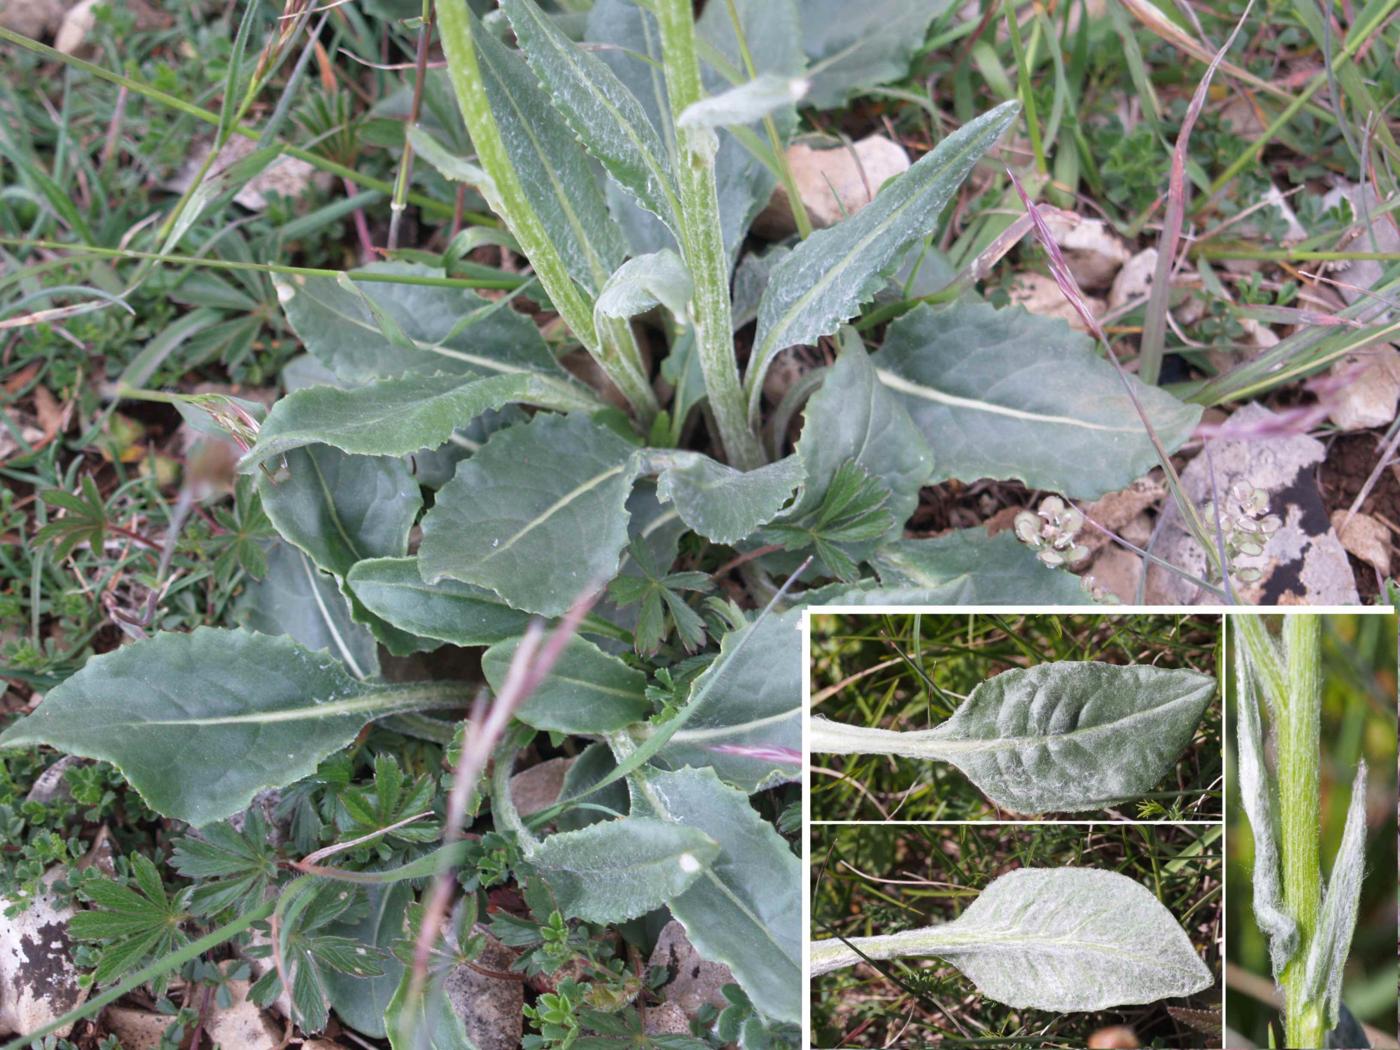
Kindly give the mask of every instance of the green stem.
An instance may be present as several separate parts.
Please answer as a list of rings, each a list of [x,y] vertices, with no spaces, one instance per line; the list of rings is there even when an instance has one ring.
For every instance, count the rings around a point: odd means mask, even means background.
[[[378,283],[457,288],[515,289],[529,282],[529,277],[505,276],[498,278],[452,278],[370,271],[350,271],[253,262],[100,247],[88,244],[6,237],[0,237],[0,246],[69,251],[92,257],[134,260],[158,260],[168,264],[194,266],[213,269],[248,271],[309,277],[339,278],[343,275],[358,283]]]
[[[432,0],[422,0],[419,31],[415,55],[415,80],[408,120],[405,124],[401,155],[394,185],[394,192],[391,201],[391,218],[386,240],[388,252],[397,250],[399,232],[403,213],[406,209],[408,192],[413,166],[414,152],[409,132],[419,120],[427,72],[428,51],[432,30]]]
[[[84,1004],[38,1029],[22,1035],[5,1044],[0,1050],[22,1050],[47,1036],[95,1014],[107,1005],[121,998],[133,990],[237,936],[255,923],[271,915],[278,899],[273,898],[182,948],[156,960],[99,995],[92,997]]]
[[[763,463],[762,450],[748,420],[733,342],[727,259],[723,244],[714,165],[715,138],[709,129],[687,129],[679,126],[679,117],[686,108],[704,97],[690,0],[657,0],[655,10],[659,25],[666,82],[678,141],[677,169],[682,249],[694,285],[693,311],[699,357],[711,409],[726,456],[732,465],[747,471]]]
[[[1276,734],[1284,905],[1298,927],[1300,947],[1281,975],[1285,998],[1286,1043],[1290,1047],[1304,1048],[1325,1046],[1325,1021],[1322,1005],[1305,986],[1304,973],[1308,951],[1315,933],[1321,901],[1321,876],[1319,860],[1320,816],[1319,778],[1321,685],[1320,666],[1320,616],[1296,613],[1284,617],[1283,632],[1287,691],[1278,704]]]
[[[1041,135],[1028,60],[1022,41],[1015,3],[1011,0],[1004,0],[1003,8],[1018,69],[1018,91],[1025,115],[1037,172],[1044,175],[1049,173]]]

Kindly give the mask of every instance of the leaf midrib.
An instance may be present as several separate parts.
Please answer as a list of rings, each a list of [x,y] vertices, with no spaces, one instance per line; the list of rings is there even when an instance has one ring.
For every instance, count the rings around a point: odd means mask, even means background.
[[[1141,425],[1119,426],[1094,422],[1076,417],[1033,412],[986,401],[958,396],[912,380],[886,369],[877,368],[876,372],[883,385],[899,393],[952,407],[978,411],[1024,421],[1068,426],[1095,431],[1141,435],[1143,431]]]

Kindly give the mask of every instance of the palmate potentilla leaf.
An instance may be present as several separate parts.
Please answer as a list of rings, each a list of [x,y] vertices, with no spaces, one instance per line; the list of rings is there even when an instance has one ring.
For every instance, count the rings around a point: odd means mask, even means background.
[[[960,969],[986,997],[1013,1007],[1065,1012],[1094,1011],[1190,995],[1210,987],[1216,980],[1171,912],[1147,888],[1114,871],[1071,868],[1014,870],[992,881],[955,920],[942,925],[879,936],[815,940],[811,947],[812,973],[818,975],[862,962],[862,956],[882,960],[937,956]]]
[[[1205,709],[1217,690],[1215,678],[1194,671],[1071,661],[1058,661],[1004,672],[978,685],[951,718],[933,730],[902,731],[845,725],[818,716],[811,724],[811,746],[814,753],[885,754],[950,762],[957,767],[999,807],[1021,814],[1086,811],[1130,801],[1152,790],[1176,762],[1189,743]]]

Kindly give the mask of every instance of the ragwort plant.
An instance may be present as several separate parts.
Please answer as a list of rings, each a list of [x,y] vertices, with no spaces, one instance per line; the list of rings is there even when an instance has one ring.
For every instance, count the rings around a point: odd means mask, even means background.
[[[695,20],[688,0],[599,0],[587,18],[582,47],[531,0],[504,0],[503,16],[482,22],[459,0],[432,7],[462,125],[440,110],[408,132],[414,154],[482,194],[504,228],[482,235],[525,256],[530,274],[494,282],[511,293],[487,300],[435,265],[394,260],[338,276],[285,272],[276,286],[287,321],[323,369],[318,382],[293,390],[259,420],[238,404],[169,397],[206,424],[232,421],[267,517],[280,535],[274,584],[316,624],[290,639],[237,628],[161,634],[93,659],[0,737],[0,747],[49,746],[114,763],[157,813],[206,829],[243,811],[260,790],[296,784],[357,738],[368,722],[441,742],[476,690],[459,679],[385,680],[380,655],[475,649],[492,692],[510,692],[532,618],[568,618],[570,635],[514,712],[517,727],[589,744],[560,807],[522,821],[497,780],[491,811],[513,865],[544,881],[565,920],[612,924],[667,907],[704,956],[727,964],[757,1014],[779,1023],[798,1019],[798,861],[750,797],[797,777],[800,680],[797,604],[808,601],[1089,601],[1072,576],[1047,567],[1014,538],[969,530],[934,539],[902,538],[923,486],[948,479],[1011,478],[1076,499],[1093,499],[1140,476],[1187,438],[1201,410],[1118,373],[1065,324],[966,298],[938,309],[920,302],[889,324],[875,354],[851,325],[926,248],[956,190],[1018,117],[1008,102],[955,130],[853,216],[760,256],[743,251],[748,224],[788,171],[782,154],[801,98],[835,106],[858,84],[834,35],[830,54],[803,55],[796,3],[724,0]],[[293,976],[344,960],[322,931],[347,918],[322,866],[266,897],[250,893],[230,921],[124,980],[128,987],[271,918]],[[192,188],[162,224],[150,267],[176,248],[195,216],[277,154],[271,143],[218,179]],[[764,377],[783,350],[836,336],[837,360],[775,405],[765,401]],[[350,881],[411,885],[462,862],[466,790],[437,850]],[[448,1025],[416,965],[391,1008],[401,1032]],[[235,135],[270,65],[235,61],[218,142]],[[606,787],[628,789],[607,820],[535,837],[562,808],[593,810]],[[705,599],[695,553],[706,565],[739,566],[737,600]],[[295,998],[301,1023],[315,1030],[332,998],[324,982],[305,977]],[[600,378],[586,383],[559,363],[576,346],[592,358]],[[301,18],[278,28],[274,58],[289,56]],[[239,27],[238,58],[258,21],[256,4]],[[746,360],[734,331],[757,318]],[[789,451],[786,423],[802,412],[801,437]],[[561,322],[541,327],[526,311],[548,308]],[[795,225],[810,229],[794,192]]]

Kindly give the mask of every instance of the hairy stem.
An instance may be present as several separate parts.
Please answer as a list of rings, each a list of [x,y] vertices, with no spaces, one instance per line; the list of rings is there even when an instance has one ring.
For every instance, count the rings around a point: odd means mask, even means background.
[[[1320,618],[1315,615],[1286,615],[1283,630],[1287,693],[1279,698],[1277,717],[1278,776],[1284,900],[1286,909],[1298,926],[1300,949],[1281,975],[1285,998],[1285,1028],[1289,1047],[1323,1047],[1326,1027],[1322,1006],[1309,992],[1304,974],[1307,951],[1315,935],[1321,902],[1319,852],[1320,822],[1319,766],[1321,685],[1320,666]]]
[[[677,123],[678,150],[676,175],[679,195],[682,250],[694,285],[693,310],[700,361],[710,405],[727,459],[735,466],[746,471],[763,463],[762,450],[749,424],[733,343],[727,262],[720,223],[714,163],[715,137],[711,130],[679,127],[680,113],[704,96],[690,0],[658,0],[655,7],[660,29],[664,67],[672,114]]]

